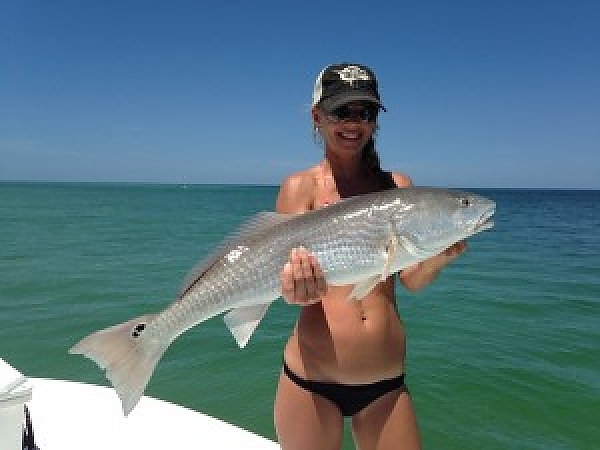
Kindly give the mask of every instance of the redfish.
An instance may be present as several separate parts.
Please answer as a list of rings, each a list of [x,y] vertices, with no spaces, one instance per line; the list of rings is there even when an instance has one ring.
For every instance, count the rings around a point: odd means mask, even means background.
[[[479,195],[437,188],[414,187],[393,189],[349,198],[323,208],[298,215],[286,215],[263,211],[245,223],[202,264],[193,272],[174,301],[161,312],[142,316],[87,336],[70,349],[70,353],[84,355],[103,368],[121,400],[124,414],[128,415],[140,399],[160,358],[172,342],[188,329],[217,315],[224,314],[224,321],[240,347],[244,347],[271,305],[281,294],[280,273],[293,248],[304,247],[317,257],[329,285],[353,285],[349,300],[363,298],[379,282],[396,272],[438,254],[455,243],[493,226],[492,217],[495,212],[495,202]]]

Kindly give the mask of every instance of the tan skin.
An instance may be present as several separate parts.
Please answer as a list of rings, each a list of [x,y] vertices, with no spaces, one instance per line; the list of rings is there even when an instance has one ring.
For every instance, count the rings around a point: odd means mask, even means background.
[[[332,381],[345,384],[364,384],[397,376],[405,372],[405,332],[395,304],[394,275],[379,284],[361,301],[347,301],[352,286],[327,286],[317,259],[303,248],[293,250],[281,274],[283,298],[289,303],[302,306],[300,316],[284,350],[284,358],[291,370],[304,379],[318,381]],[[302,213],[351,196],[382,190],[381,179],[365,168],[361,160],[362,150],[377,125],[354,120],[337,123],[317,108],[312,109],[312,119],[325,141],[325,159],[316,166],[290,176],[282,182],[275,209],[282,213]],[[275,426],[282,450],[316,449],[339,450],[342,443],[343,419],[337,407],[328,400],[300,388],[281,373],[275,403]],[[421,445],[415,413],[408,390],[400,389],[385,394],[352,417],[352,429],[357,450],[420,449]],[[403,286],[412,291],[420,289],[433,281],[441,269],[466,249],[466,242],[460,242],[438,255],[401,272],[398,276]],[[412,186],[410,178],[400,173],[393,173],[392,178],[398,187]],[[361,104],[351,104],[352,108],[360,108]]]

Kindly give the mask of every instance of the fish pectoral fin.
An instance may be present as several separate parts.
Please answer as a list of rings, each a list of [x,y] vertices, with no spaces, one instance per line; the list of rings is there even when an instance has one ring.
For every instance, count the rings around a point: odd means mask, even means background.
[[[359,282],[355,284],[353,289],[348,298],[348,300],[352,301],[359,300],[363,299],[381,280],[381,275],[375,275]]]
[[[233,309],[226,314],[223,318],[226,325],[234,337],[239,347],[244,348],[261,321],[270,305],[270,303],[266,304],[240,307]]]
[[[389,223],[389,230],[388,239],[386,243],[384,252],[385,254],[385,261],[383,269],[381,274],[380,281],[385,281],[391,273],[391,269],[393,262],[396,257],[398,249],[400,244],[398,236],[395,231],[394,223]]]
[[[419,246],[415,244],[416,239],[410,235],[403,234],[398,236],[398,243],[400,247],[404,249],[407,253],[414,257],[421,259],[426,253]]]

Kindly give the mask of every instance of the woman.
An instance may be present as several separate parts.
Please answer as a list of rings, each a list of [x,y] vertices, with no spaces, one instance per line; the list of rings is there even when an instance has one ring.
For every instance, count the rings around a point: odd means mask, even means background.
[[[361,301],[347,302],[352,286],[327,286],[318,261],[303,248],[293,250],[281,273],[283,298],[289,303],[303,306],[300,316],[284,350],[284,366],[280,376],[275,403],[275,424],[278,438],[283,450],[310,449],[340,449],[342,442],[344,417],[351,417],[353,435],[358,449],[420,449],[420,440],[415,413],[404,381],[406,336],[396,307],[393,275],[380,283]],[[367,67],[357,64],[336,64],[325,67],[316,80],[313,98],[312,117],[315,130],[323,139],[325,150],[325,159],[315,166],[287,177],[280,188],[276,208],[280,213],[302,213],[353,196],[395,187],[411,186],[411,179],[404,174],[385,172],[380,168],[374,142],[378,113],[383,109],[374,72]],[[429,284],[441,269],[467,247],[463,241],[439,255],[397,274],[402,284],[411,291]]]

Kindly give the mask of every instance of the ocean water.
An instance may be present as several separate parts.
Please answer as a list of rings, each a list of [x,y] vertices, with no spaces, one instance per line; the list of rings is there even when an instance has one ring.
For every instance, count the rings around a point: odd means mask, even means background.
[[[496,227],[469,240],[469,250],[444,271],[432,285],[414,295],[399,289],[397,302],[408,334],[407,380],[416,407],[425,449],[600,449],[600,191],[520,190],[473,190],[497,200]],[[83,335],[144,313],[159,310],[173,299],[188,271],[209,254],[214,247],[245,218],[258,211],[273,209],[276,187],[143,185],[0,183],[0,355],[27,375],[107,384],[100,371],[88,360],[66,352]],[[170,347],[155,372],[146,394],[184,405],[274,439],[272,406],[283,346],[298,314],[298,308],[275,302],[246,349],[238,349],[219,317],[185,333]],[[347,432],[344,449],[354,448]]]

